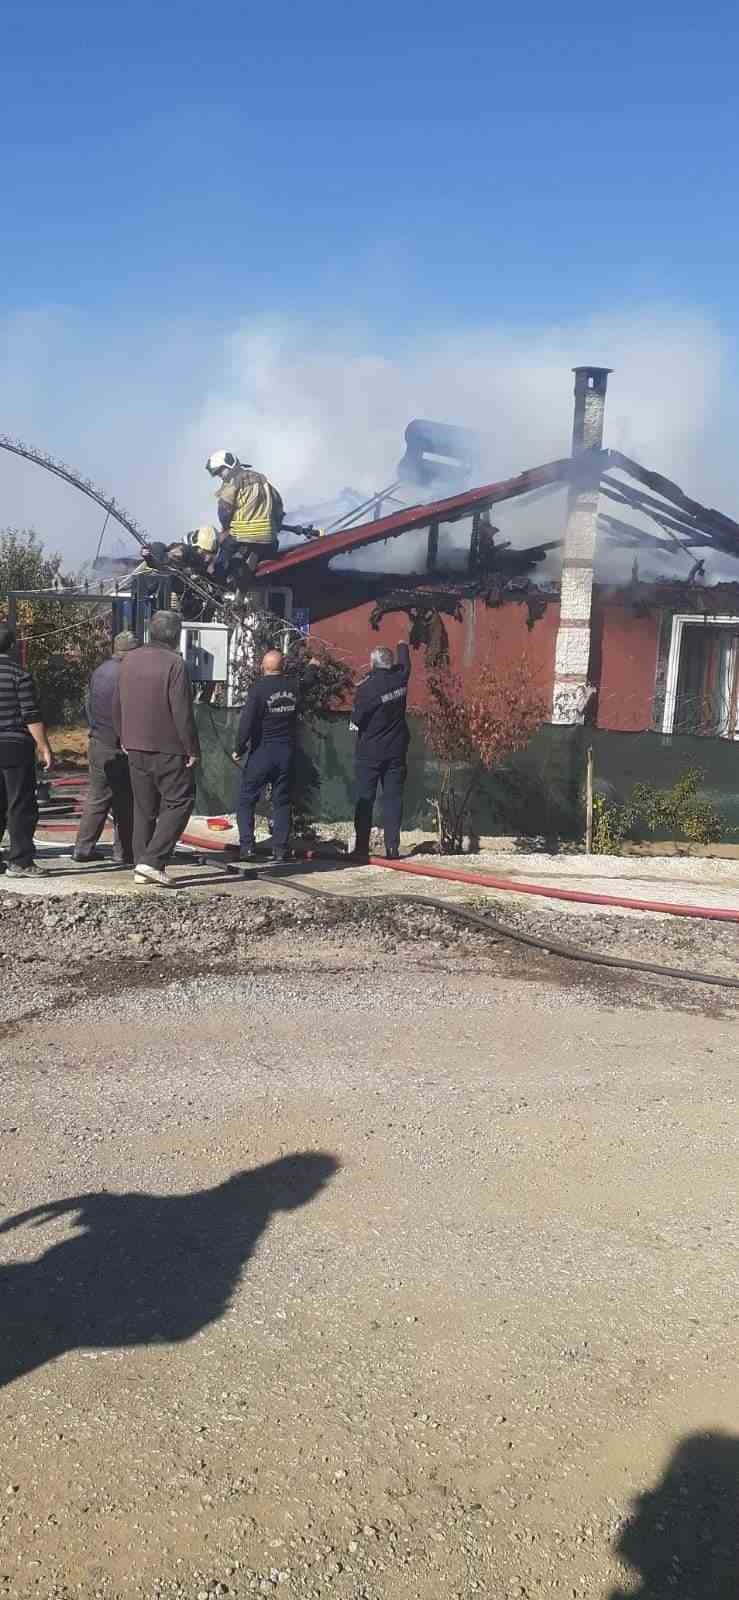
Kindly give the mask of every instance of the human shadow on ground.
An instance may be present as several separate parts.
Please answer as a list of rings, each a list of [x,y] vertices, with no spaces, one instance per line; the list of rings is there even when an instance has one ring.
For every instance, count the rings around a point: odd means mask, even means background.
[[[38,1228],[55,1218],[76,1212],[79,1231],[55,1244],[36,1260],[0,1266],[0,1387],[76,1348],[104,1349],[186,1341],[220,1317],[228,1307],[246,1264],[275,1212],[298,1208],[316,1197],[340,1167],[336,1158],[326,1152],[296,1153],[254,1169],[238,1172],[214,1188],[177,1195],[94,1192],[37,1206],[0,1223],[0,1235],[30,1223]]]
[[[642,1579],[639,1589],[612,1590],[608,1600],[735,1600],[739,1592],[739,1438],[720,1432],[690,1434],[678,1444],[658,1485],[637,1499],[634,1512],[616,1541],[616,1552]]]

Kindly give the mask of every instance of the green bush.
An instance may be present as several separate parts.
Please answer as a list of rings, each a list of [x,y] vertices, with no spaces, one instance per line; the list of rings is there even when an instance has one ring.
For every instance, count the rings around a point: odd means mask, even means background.
[[[688,769],[670,790],[659,790],[645,783],[635,785],[627,801],[621,805],[610,803],[601,795],[593,796],[593,853],[617,854],[626,839],[637,843],[645,837],[660,833],[694,843],[707,844],[719,841],[723,830],[722,818],[709,801],[698,798],[698,788],[704,774],[696,769]]]
[[[20,602],[18,608],[18,631],[24,647],[26,663],[34,678],[43,719],[48,726],[74,725],[83,719],[85,694],[92,671],[110,652],[109,606],[76,605],[49,600],[41,602]],[[32,530],[0,529],[0,620],[6,615],[9,591],[49,589],[59,573],[61,558],[56,554],[48,555],[37,535]]]

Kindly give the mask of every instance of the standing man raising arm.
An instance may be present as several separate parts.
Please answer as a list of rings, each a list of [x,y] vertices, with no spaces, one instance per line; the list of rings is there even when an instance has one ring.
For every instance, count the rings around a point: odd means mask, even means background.
[[[168,886],[165,867],[192,813],[194,798],[193,769],[201,757],[194,717],[191,686],[185,663],[178,650],[181,622],[177,613],[161,610],[152,616],[148,643],[124,656],[113,700],[113,724],[123,750],[127,753],[134,805],[133,848],[136,881]]]
[[[377,647],[370,654],[370,673],[357,687],[349,726],[357,733],[355,772],[356,785],[355,844],[353,859],[359,864],[369,860],[369,842],[378,783],[382,784],[385,846],[387,859],[397,859],[399,855],[403,791],[406,775],[406,759],[410,735],[406,718],[408,685],[410,676],[410,651],[407,643],[399,643],[396,663],[389,647]]]
[[[9,863],[6,874],[10,877],[43,876],[43,871],[35,865],[34,834],[38,819],[36,792],[36,753],[47,771],[52,767],[53,757],[38,706],[35,688],[30,674],[18,665],[10,656],[17,639],[8,624],[0,623],[0,842],[7,824],[9,832]]]

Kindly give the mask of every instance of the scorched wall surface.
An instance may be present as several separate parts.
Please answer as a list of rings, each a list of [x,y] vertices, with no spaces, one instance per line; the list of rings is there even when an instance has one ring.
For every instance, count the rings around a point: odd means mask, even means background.
[[[639,615],[619,602],[603,602],[596,594],[593,610],[591,662],[591,679],[598,687],[597,726],[616,731],[639,731],[651,728],[660,623],[659,614]],[[560,608],[558,598],[548,603],[544,616],[528,629],[526,606],[509,599],[493,609],[480,600],[464,601],[462,622],[446,618],[452,670],[470,684],[486,662],[511,660],[525,654],[537,690],[550,705],[553,685],[555,650]],[[409,621],[403,613],[388,613],[376,632],[369,624],[375,601],[383,592],[382,579],[368,597],[366,584],[354,591],[345,578],[339,583],[334,574],[325,574],[325,582],[296,585],[294,604],[308,609],[311,633],[331,647],[360,678],[368,669],[369,653],[378,643],[394,647],[408,635]],[[424,649],[412,654],[413,670],[411,704],[422,711],[428,702]],[[410,586],[407,578],[398,585]],[[414,580],[422,587],[424,578]],[[385,593],[390,580],[384,579]]]
[[[558,601],[549,605],[544,616],[529,631],[525,606],[507,602],[497,608],[487,608],[482,600],[463,603],[463,621],[444,618],[449,638],[451,670],[470,684],[485,664],[519,659],[524,653],[530,664],[532,685],[550,703],[553,683],[554,649],[559,617]],[[375,603],[372,599],[320,619],[311,607],[311,633],[329,646],[361,677],[368,670],[369,652],[378,644],[393,648],[408,635],[409,624],[406,615],[394,612],[383,619],[377,632],[371,628],[369,619]],[[412,690],[410,700],[414,707],[424,709],[428,699],[423,649],[412,653]]]

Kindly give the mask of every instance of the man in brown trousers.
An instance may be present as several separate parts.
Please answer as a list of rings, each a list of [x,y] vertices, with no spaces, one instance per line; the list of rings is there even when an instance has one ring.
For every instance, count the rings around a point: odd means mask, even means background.
[[[112,703],[123,657],[138,644],[131,632],[121,632],[115,637],[112,656],[98,667],[92,675],[86,699],[86,709],[89,728],[88,764],[89,770],[89,786],[72,856],[78,863],[104,859],[96,848],[108,815],[112,811],[115,828],[113,855],[115,861],[133,865],[132,830],[133,808],[127,757],[122,751],[112,724]]]
[[[124,656],[113,701],[113,723],[128,760],[134,804],[133,843],[136,882],[167,886],[166,865],[191,815],[194,801],[193,769],[201,755],[194,719],[191,686],[184,660],[179,653],[180,617],[172,611],[155,612],[150,624],[149,643]]]

